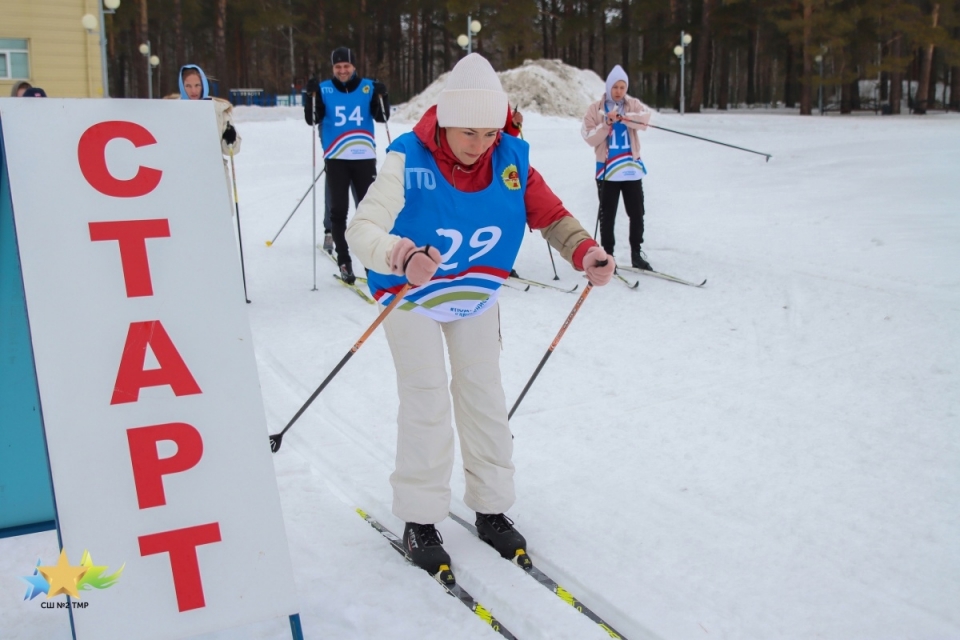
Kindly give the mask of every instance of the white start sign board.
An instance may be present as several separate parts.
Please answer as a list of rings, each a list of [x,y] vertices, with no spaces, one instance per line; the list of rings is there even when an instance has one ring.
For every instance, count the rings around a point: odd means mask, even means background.
[[[124,567],[120,580],[108,589],[80,592],[85,606],[71,609],[79,639],[178,638],[297,613],[296,593],[257,375],[213,104],[207,101],[74,100],[0,98],[0,116],[42,412],[63,548],[74,565],[86,550],[99,566]]]

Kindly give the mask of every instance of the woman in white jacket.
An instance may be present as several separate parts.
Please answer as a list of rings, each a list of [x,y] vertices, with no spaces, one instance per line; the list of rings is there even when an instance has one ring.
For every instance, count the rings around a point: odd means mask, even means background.
[[[600,206],[599,220],[601,245],[608,254],[613,255],[615,242],[614,226],[619,201],[621,194],[630,222],[629,237],[632,267],[653,270],[641,250],[644,232],[644,199],[642,180],[647,171],[640,157],[640,144],[637,130],[646,130],[652,111],[639,100],[627,95],[629,78],[620,66],[616,65],[606,79],[606,92],[600,100],[590,105],[583,119],[582,136],[587,143],[594,148],[596,160],[596,177]]]
[[[240,152],[241,139],[233,125],[232,112],[232,105],[229,101],[209,95],[209,86],[208,81],[202,69],[198,65],[188,64],[181,67],[179,77],[180,99],[185,100],[211,100],[214,106],[221,149],[223,156],[236,155]],[[230,194],[231,216],[234,211],[231,186],[230,171],[226,158],[223,159],[227,189]]]
[[[500,370],[501,333],[498,296],[500,287],[512,270],[527,227],[540,231],[550,244],[594,285],[604,285],[611,280],[615,266],[530,164],[528,143],[502,132],[508,97],[490,63],[476,52],[460,60],[448,76],[443,90],[412,131],[393,140],[383,165],[346,232],[348,244],[367,269],[371,293],[382,304],[388,304],[406,283],[411,285],[403,301],[383,322],[396,369],[399,402],[396,468],[390,479],[394,490],[393,513],[406,522],[402,541],[411,560],[447,584],[453,581],[449,558],[435,525],[449,515],[455,442],[452,421],[459,432],[466,487],[463,502],[476,512],[477,535],[520,566],[530,566],[525,540],[505,514],[515,501],[513,446]],[[448,379],[444,345],[451,365]]]

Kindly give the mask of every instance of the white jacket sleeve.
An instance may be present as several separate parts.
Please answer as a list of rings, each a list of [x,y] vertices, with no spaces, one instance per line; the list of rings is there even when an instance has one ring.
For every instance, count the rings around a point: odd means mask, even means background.
[[[405,204],[404,186],[405,166],[405,154],[397,152],[389,152],[374,182],[369,188],[346,231],[346,238],[351,250],[359,259],[366,269],[385,274],[391,274],[389,261],[394,245],[400,240],[399,236],[390,234],[396,219]]]
[[[217,119],[218,131],[221,137],[220,142],[222,154],[226,156],[230,155],[230,146],[222,139],[222,135],[228,124],[233,126],[232,109],[232,105],[227,101],[218,98],[214,100]],[[242,140],[238,132],[235,142],[232,146],[233,154],[236,155],[240,152],[240,148]]]

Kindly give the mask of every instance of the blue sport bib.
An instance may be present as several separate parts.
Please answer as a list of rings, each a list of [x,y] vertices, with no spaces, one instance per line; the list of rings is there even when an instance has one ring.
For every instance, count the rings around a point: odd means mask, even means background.
[[[441,264],[431,281],[408,292],[399,308],[416,312],[442,322],[480,314],[495,303],[501,285],[509,276],[522,242],[526,221],[524,198],[529,168],[529,148],[527,143],[508,135],[501,135],[500,143],[493,149],[493,180],[487,188],[473,193],[457,191],[441,174],[431,153],[412,132],[398,137],[387,150],[405,153],[405,204],[395,221],[391,234],[409,238],[418,246],[432,245],[442,253]],[[407,278],[369,271],[368,285],[373,296],[383,304],[388,304],[405,283]]]
[[[321,123],[320,134],[325,159],[357,160],[376,159],[374,123],[370,110],[370,103],[373,97],[373,82],[368,79],[362,79],[359,85],[353,92],[345,93],[337,90],[330,79],[320,83],[320,96],[325,108],[325,115]]]
[[[607,140],[608,144],[608,158],[606,163],[602,162],[596,162],[596,179],[612,181],[630,181],[642,179],[647,173],[645,166],[642,161],[633,159],[630,144],[630,135],[628,127],[622,123],[615,123]]]

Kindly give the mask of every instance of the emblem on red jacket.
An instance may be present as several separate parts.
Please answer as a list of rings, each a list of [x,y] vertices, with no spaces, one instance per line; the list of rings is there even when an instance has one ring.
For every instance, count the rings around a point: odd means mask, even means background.
[[[521,185],[516,165],[511,164],[502,172],[501,177],[506,187],[511,190],[520,190]]]

